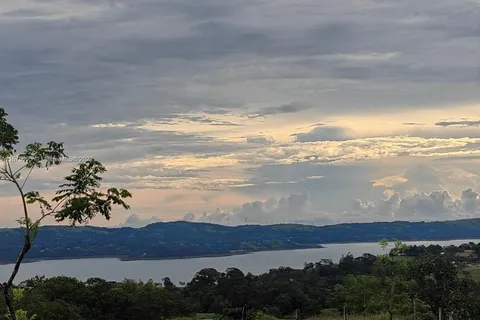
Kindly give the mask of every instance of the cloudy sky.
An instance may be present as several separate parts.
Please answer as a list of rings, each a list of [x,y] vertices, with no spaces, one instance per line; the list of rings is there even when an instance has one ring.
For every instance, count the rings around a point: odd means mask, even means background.
[[[403,220],[441,220],[480,215],[480,125],[480,0],[124,0],[14,0],[0,0],[0,103],[21,133],[22,146],[31,141],[63,140],[73,161],[47,172],[35,171],[27,186],[49,196],[75,162],[90,156],[102,161],[109,170],[105,184],[128,188],[134,195],[131,212],[116,210],[110,223],[97,218],[92,224],[110,225],[146,223],[179,219],[217,222],[227,224],[302,221],[319,224],[352,221]],[[21,204],[11,187],[0,185],[0,225],[13,226]]]

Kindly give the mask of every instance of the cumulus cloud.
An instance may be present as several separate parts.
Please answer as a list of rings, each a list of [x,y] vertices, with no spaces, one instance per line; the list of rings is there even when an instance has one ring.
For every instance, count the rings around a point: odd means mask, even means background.
[[[294,221],[307,220],[311,216],[310,203],[310,197],[308,191],[303,191],[302,193],[294,194],[285,197],[275,198],[271,198],[265,201],[256,201],[245,203],[242,206],[231,211],[225,211],[218,209],[212,213],[204,213],[197,221],[237,225],[248,223],[274,223],[282,221]]]
[[[306,133],[299,133],[295,134],[295,138],[297,142],[307,142],[328,141],[344,141],[352,139],[353,135],[349,130],[344,128],[331,126],[326,126],[320,125],[310,131]]]
[[[191,213],[186,213],[182,219],[184,221],[188,221],[190,222],[195,220],[195,214]]]
[[[258,136],[251,136],[246,138],[247,143],[256,144],[261,144],[266,145],[274,143],[275,141],[272,137]]]
[[[376,203],[372,201],[364,202],[360,199],[356,199],[351,202],[351,209],[346,212],[350,217],[357,215],[360,221],[369,217],[379,219],[390,219],[394,217],[397,210],[401,201],[399,193],[395,193],[390,197],[386,199],[381,199]]]
[[[142,218],[140,217],[136,214],[130,214],[132,215],[128,216],[124,223],[119,226],[124,227],[140,228],[153,223],[161,222],[164,220],[157,217],[153,216],[150,218]]]
[[[480,201],[479,194],[475,191],[471,189],[467,189],[462,192],[460,197],[456,198],[447,191],[433,191],[429,193],[417,193],[410,196],[406,196],[402,198],[400,194],[396,193],[386,200],[381,200],[377,203],[369,202],[365,203],[359,200],[354,200],[350,213],[355,213],[369,215],[376,219],[382,216],[389,216],[391,220],[449,220],[454,219],[480,216]]]
[[[373,186],[376,187],[387,187],[389,188],[397,186],[406,183],[409,179],[403,176],[388,176],[383,178],[374,180],[373,182]]]
[[[470,214],[475,214],[477,213],[479,208],[480,208],[480,197],[479,193],[471,189],[467,189],[467,190],[462,191],[461,202],[462,205],[465,210],[466,211]]]
[[[438,174],[438,170],[435,169],[431,164],[425,163],[421,163],[406,170],[404,177],[406,179],[410,182],[411,185],[431,185],[437,188],[440,183],[440,179]]]
[[[394,192],[398,192],[403,196],[407,196],[416,193],[429,193],[433,190],[448,190],[456,194],[460,194],[464,190],[471,188],[477,188],[480,186],[478,173],[475,168],[478,165],[472,162],[468,167],[464,164],[461,168],[450,163],[454,159],[449,159],[449,163],[442,160],[427,163],[423,162],[409,167],[405,171],[403,175],[389,176],[379,179],[373,180],[373,186],[380,187],[384,187]]]
[[[400,205],[395,215],[400,219],[411,219],[417,217],[421,219],[423,218],[429,220],[435,219],[440,220],[451,218],[458,218],[458,214],[463,213],[465,208],[461,200],[455,201],[448,191],[434,191],[430,193],[413,194],[415,195],[408,197],[401,200]]]
[[[229,211],[223,211],[219,209],[211,213],[205,213],[197,219],[197,221],[235,225],[249,223],[276,223],[281,222],[321,224],[328,224],[344,222],[391,221],[399,220],[418,221],[426,221],[449,220],[463,218],[480,217],[480,194],[472,189],[465,189],[457,199],[447,191],[434,191],[427,193],[418,193],[403,197],[398,193],[377,201],[364,201],[356,199],[350,201],[350,208],[343,212],[327,212],[311,208],[309,193],[294,194],[278,199],[272,198],[266,201],[256,201],[243,204],[240,208]],[[188,216],[193,219],[193,214]]]

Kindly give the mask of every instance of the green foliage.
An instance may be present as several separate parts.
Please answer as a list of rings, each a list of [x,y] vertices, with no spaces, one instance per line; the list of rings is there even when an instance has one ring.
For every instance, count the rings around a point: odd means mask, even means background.
[[[429,305],[428,305],[423,301],[419,299],[415,299],[416,319],[414,319],[413,314],[410,315],[409,320],[436,320],[439,318],[434,313]]]
[[[359,257],[346,256],[337,263],[326,261],[305,264],[304,269],[279,268],[260,275],[246,274],[236,268],[229,268],[222,273],[212,268],[200,270],[185,287],[176,287],[169,278],[164,278],[162,283],[127,280],[119,283],[93,278],[83,282],[73,278],[61,277],[50,278],[36,277],[23,283],[13,292],[17,309],[25,310],[29,316],[36,314],[36,320],[86,319],[93,320],[118,320],[162,319],[174,318],[178,320],[195,319],[240,319],[243,306],[247,306],[246,319],[257,320],[292,319],[297,308],[303,318],[341,320],[344,305],[351,319],[389,319],[390,315],[395,319],[411,320],[413,315],[413,302],[415,302],[417,320],[434,320],[438,305],[443,308],[445,316],[452,312],[455,319],[470,319],[480,311],[477,292],[480,292],[480,286],[460,273],[457,265],[451,262],[455,256],[437,255],[424,255],[405,260],[397,260],[394,256],[378,259],[374,256],[366,254]]]
[[[353,275],[348,275],[342,284],[335,285],[335,294],[339,300],[345,303],[345,304],[351,312],[360,313],[366,312],[369,314],[375,314],[383,310],[385,301],[381,299],[382,284],[379,278],[367,275],[361,275],[357,276]]]
[[[262,312],[256,312],[253,317],[256,320],[277,320],[277,318],[270,315],[266,314]]]
[[[387,239],[385,238],[384,238],[380,240],[379,245],[383,248],[381,249],[386,250],[388,248],[389,244]]]
[[[27,311],[20,309],[19,309],[15,311],[15,318],[18,320],[33,320],[37,319],[37,315],[28,316]],[[7,319],[11,319],[11,317],[8,313],[6,316]]]
[[[35,278],[22,284],[24,293],[18,304],[23,310],[35,310],[37,320],[90,319],[94,320],[127,319],[134,320],[148,319],[157,320],[179,316],[188,316],[191,312],[187,301],[179,290],[168,290],[161,285],[150,281],[145,283],[130,280],[126,280],[120,283],[111,283],[101,279],[93,278],[83,282],[76,279],[64,277],[49,278]]]
[[[31,143],[27,145],[25,151],[18,156],[18,158],[26,163],[25,168],[31,169],[34,168],[46,168],[47,170],[52,166],[61,164],[63,158],[67,158],[64,148],[63,143],[58,143],[53,141],[49,141],[45,146],[38,142]]]
[[[245,308],[245,309],[239,307],[237,308],[227,308],[223,310],[221,319],[224,320],[239,320],[243,319],[248,320],[255,320],[255,313],[250,309]]]
[[[22,299],[24,295],[25,289],[23,288],[14,288],[12,291],[13,298],[17,301]]]
[[[366,318],[362,315],[349,315],[348,318],[350,320],[366,320],[364,319],[373,320],[388,320],[389,318],[388,314],[379,314],[377,315],[370,315]],[[309,318],[308,320],[342,320],[344,319],[343,315],[334,315],[332,316],[322,316]],[[411,320],[407,317],[399,316],[394,318],[394,320]],[[421,319],[416,319],[419,320]]]
[[[221,317],[221,315],[212,313],[198,313],[187,316],[179,317],[172,318],[172,320],[219,320]]]
[[[123,199],[128,198],[132,196],[127,190],[123,189],[109,188],[106,193],[98,192],[102,178],[100,175],[106,172],[106,170],[101,163],[93,159],[89,159],[86,163],[82,163],[78,168],[72,168],[72,175],[63,178],[68,182],[59,186],[61,189],[56,192],[57,196],[53,198],[54,202],[62,204],[59,210],[55,213],[55,217],[58,222],[68,219],[72,225],[86,222],[99,214],[103,215],[108,221],[111,217],[112,205],[119,205],[128,210],[130,208]]]
[[[16,310],[15,311],[15,318],[18,320],[32,320],[37,319],[37,315],[35,314],[28,316],[28,312],[22,309],[18,309]],[[24,298],[25,290],[24,288],[14,288],[12,291],[13,298],[15,303],[18,303]],[[10,320],[12,318],[10,314],[6,314],[5,317]]]
[[[14,147],[19,141],[18,132],[12,125],[7,122],[7,115],[6,111],[2,108],[0,108],[0,160],[3,160],[10,156],[12,156],[15,150]]]
[[[66,156],[63,143],[51,141],[45,145],[39,142],[27,144],[25,151],[16,155],[15,145],[19,144],[18,132],[7,120],[7,114],[4,109],[0,107],[0,159],[3,164],[0,168],[0,180],[11,183],[19,193],[23,206],[23,210],[18,221],[24,232],[20,251],[16,259],[13,271],[7,282],[2,285],[9,319],[14,320],[34,319],[34,316],[27,317],[27,313],[20,309],[15,310],[15,305],[18,299],[12,290],[14,281],[23,260],[32,247],[32,243],[37,237],[41,221],[45,218],[51,216],[57,221],[69,220],[72,225],[87,222],[98,214],[103,215],[106,219],[110,219],[113,205],[119,205],[126,209],[130,208],[123,199],[132,197],[127,190],[114,188],[108,189],[106,193],[99,191],[101,176],[106,170],[101,163],[93,159],[81,164],[77,168],[73,168],[70,176],[65,177],[66,183],[61,185],[54,198],[49,202],[37,191],[25,192],[24,187],[34,168],[43,168],[47,170],[51,167],[60,165]],[[30,217],[28,206],[32,204],[39,204],[41,216],[35,220]],[[67,319],[76,319],[78,314],[77,310],[71,310]],[[13,168],[12,162],[17,160],[21,163],[20,168]],[[27,171],[26,175],[22,177],[23,171]],[[60,302],[57,307],[62,308],[63,306]]]
[[[339,317],[341,314],[341,312],[336,308],[328,308],[321,311],[321,315],[327,317],[331,318],[335,317]]]
[[[379,255],[374,268],[374,273],[379,280],[381,284],[380,294],[376,301],[381,301],[380,305],[382,310],[387,312],[392,319],[394,315],[411,315],[413,311],[412,299],[416,288],[416,282],[412,280],[408,273],[408,266],[409,260],[405,259],[398,259],[406,254],[409,248],[407,245],[397,240],[388,254]],[[381,247],[385,250],[390,247],[387,240],[383,239],[380,243]]]

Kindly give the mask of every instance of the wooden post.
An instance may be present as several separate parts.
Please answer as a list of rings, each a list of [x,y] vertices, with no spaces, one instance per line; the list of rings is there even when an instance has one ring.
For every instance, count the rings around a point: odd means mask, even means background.
[[[246,310],[246,306],[245,304],[242,308],[242,320],[245,320],[246,312],[245,308]]]
[[[344,305],[343,312],[344,320],[347,320],[346,307],[346,305]]]
[[[443,308],[439,307],[439,320],[442,320],[442,309]]]
[[[299,309],[296,309],[295,314],[295,320],[300,320],[300,318]]]
[[[365,320],[367,318],[366,309],[366,298],[364,293],[364,301],[363,305],[364,311],[364,316]]]
[[[416,298],[413,298],[413,320],[416,320]]]

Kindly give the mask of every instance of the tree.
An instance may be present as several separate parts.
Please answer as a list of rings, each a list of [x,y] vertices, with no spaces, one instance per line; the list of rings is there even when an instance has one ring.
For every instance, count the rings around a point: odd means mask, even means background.
[[[382,284],[385,288],[383,295],[386,303],[386,307],[390,320],[392,320],[394,313],[403,313],[408,312],[410,299],[409,292],[415,284],[415,283],[407,278],[407,264],[405,259],[400,259],[404,256],[408,246],[400,241],[395,241],[394,247],[390,250],[389,254],[379,255],[376,261],[376,274],[381,280]],[[382,239],[380,242],[381,247],[386,251],[389,247],[388,240]]]
[[[410,263],[408,273],[410,277],[417,283],[419,296],[436,310],[441,307],[445,313],[459,309],[458,302],[462,300],[466,301],[467,295],[463,293],[469,292],[466,280],[462,282],[459,276],[459,270],[453,262],[452,257],[445,255],[437,255],[429,254],[420,259],[416,259]]]
[[[18,154],[14,147],[19,143],[18,130],[7,121],[7,114],[4,109],[0,107],[0,163],[4,163],[0,170],[0,180],[12,184],[18,192],[22,202],[23,212],[21,217],[17,220],[24,231],[23,246],[16,260],[12,273],[7,282],[2,284],[2,288],[10,319],[17,320],[17,314],[15,310],[13,292],[13,283],[18,272],[21,264],[38,234],[40,224],[46,217],[52,217],[58,222],[69,221],[72,226],[77,224],[86,223],[99,214],[104,216],[107,220],[110,219],[113,205],[117,205],[129,210],[129,205],[123,200],[132,196],[126,189],[111,188],[104,192],[100,191],[102,176],[107,171],[100,162],[94,159],[90,159],[71,170],[71,175],[65,177],[65,183],[60,185],[55,197],[50,200],[45,199],[38,191],[25,191],[26,182],[34,169],[47,169],[60,165],[66,157],[63,143],[51,141],[46,144],[34,142],[27,145],[24,152]],[[29,211],[28,205],[37,204],[40,210],[40,217],[33,219]],[[15,168],[16,162],[22,163],[19,167]]]
[[[163,283],[163,287],[166,289],[171,291],[176,289],[176,287],[169,277],[166,277],[162,279]]]
[[[365,313],[375,314],[382,310],[384,301],[381,299],[380,295],[382,291],[382,284],[379,278],[367,275],[362,275],[356,276],[351,274],[346,276],[344,282],[335,286],[335,294],[339,301],[347,305],[349,312],[358,313]]]
[[[26,311],[22,309],[18,309],[16,310],[15,311],[15,316],[17,320],[33,320],[37,318],[36,314],[29,316],[27,311]],[[23,297],[24,293],[24,289],[22,288],[17,288],[13,290],[12,289],[12,294],[15,301],[21,300]],[[8,314],[6,315],[7,319],[11,319],[11,315]]]

